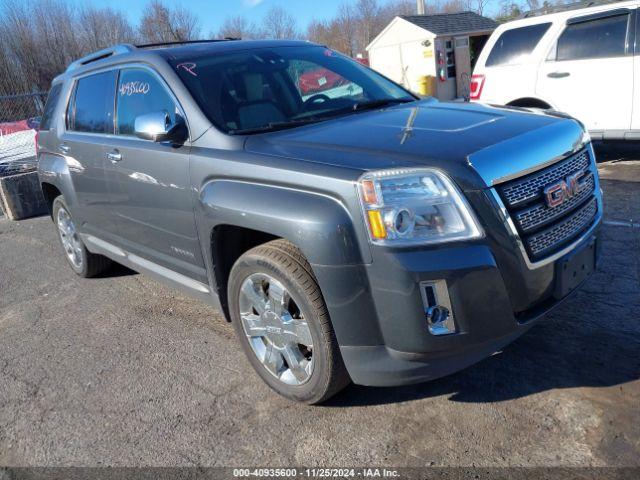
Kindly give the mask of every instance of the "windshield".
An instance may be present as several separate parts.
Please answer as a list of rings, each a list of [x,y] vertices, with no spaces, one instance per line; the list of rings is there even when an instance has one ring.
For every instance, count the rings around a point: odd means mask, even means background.
[[[287,128],[322,120],[369,107],[379,107],[396,102],[415,101],[415,97],[401,87],[347,57],[320,46],[263,48],[212,55],[197,52],[191,57],[171,58],[169,61],[206,115],[219,129],[232,134],[243,134]]]

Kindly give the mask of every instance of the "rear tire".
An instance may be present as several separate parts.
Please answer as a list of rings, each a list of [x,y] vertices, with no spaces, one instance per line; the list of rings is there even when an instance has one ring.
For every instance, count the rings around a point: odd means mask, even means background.
[[[111,260],[101,255],[93,254],[87,250],[81,239],[78,231],[71,215],[62,195],[54,199],[52,210],[52,215],[58,233],[58,237],[65,253],[66,260],[76,274],[84,278],[88,278],[93,277],[102,272],[111,265]]]
[[[251,364],[260,377],[275,391],[286,398],[310,404],[321,403],[337,393],[350,383],[322,294],[309,264],[299,250],[292,244],[283,240],[275,240],[248,251],[238,259],[231,271],[229,281],[229,303],[232,322],[241,345]]]

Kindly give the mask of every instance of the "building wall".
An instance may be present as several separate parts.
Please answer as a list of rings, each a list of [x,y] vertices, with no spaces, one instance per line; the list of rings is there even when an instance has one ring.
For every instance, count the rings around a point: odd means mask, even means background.
[[[398,17],[369,48],[369,61],[372,68],[413,91],[418,92],[418,80],[421,76],[428,75],[435,76],[436,72],[434,53],[434,36],[428,32]],[[430,41],[430,46],[423,46],[424,41]]]
[[[468,86],[471,72],[470,55],[468,44],[470,36],[487,35],[491,32],[472,32],[462,33],[457,36],[437,37],[433,34],[397,16],[387,27],[368,47],[370,66],[374,69],[398,83],[415,92],[419,92],[419,79],[426,75],[438,77],[437,51],[441,51],[445,60],[445,71],[447,78],[443,81],[436,79],[436,97],[441,100],[451,100],[468,95]],[[451,54],[455,59],[456,75],[449,78],[446,66],[447,49],[446,42],[451,42],[452,47]],[[462,48],[455,49],[455,38],[466,39],[467,45]]]

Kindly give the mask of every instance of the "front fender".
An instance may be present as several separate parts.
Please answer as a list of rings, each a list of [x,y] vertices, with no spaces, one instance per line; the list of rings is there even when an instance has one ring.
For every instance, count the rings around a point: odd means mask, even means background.
[[[71,176],[71,168],[82,168],[80,164],[74,167],[73,158],[68,162],[66,157],[62,155],[47,153],[40,153],[38,160],[38,174],[40,183],[47,183],[56,187],[64,196],[66,204],[70,208],[74,208],[77,204],[77,198]]]
[[[199,230],[202,242],[208,241],[210,233],[218,225],[229,225],[256,230],[289,240],[299,248],[310,263],[322,291],[337,338],[341,345],[376,345],[382,342],[379,329],[371,320],[377,317],[369,295],[369,288],[364,264],[371,263],[371,251],[367,242],[359,244],[353,220],[344,204],[338,199],[320,193],[277,186],[230,180],[212,180],[202,187],[197,207]],[[210,249],[204,256],[212,255]]]
[[[201,221],[208,232],[219,225],[230,225],[256,230],[289,240],[299,248],[311,264],[322,265],[354,265],[371,262],[370,252],[360,248],[352,220],[346,208],[338,199],[318,193],[262,184],[258,184],[229,180],[213,180],[204,185],[200,193],[199,204]]]

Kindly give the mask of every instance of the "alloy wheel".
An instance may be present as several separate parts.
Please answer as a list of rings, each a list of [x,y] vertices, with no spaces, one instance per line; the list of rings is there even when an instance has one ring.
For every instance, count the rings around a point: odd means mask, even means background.
[[[245,334],[255,355],[267,371],[284,383],[290,385],[301,385],[308,381],[311,376],[314,367],[312,334],[308,324],[294,299],[281,282],[267,274],[255,273],[246,278],[240,289],[239,302],[241,322]]]
[[[83,261],[82,258],[82,245],[74,223],[71,217],[65,208],[61,207],[58,211],[57,216],[57,225],[62,245],[69,260],[76,269],[81,269]]]

